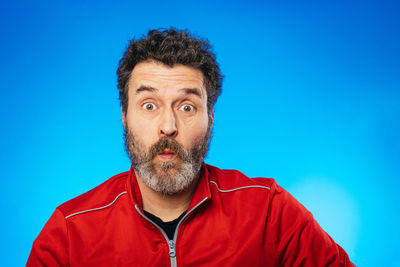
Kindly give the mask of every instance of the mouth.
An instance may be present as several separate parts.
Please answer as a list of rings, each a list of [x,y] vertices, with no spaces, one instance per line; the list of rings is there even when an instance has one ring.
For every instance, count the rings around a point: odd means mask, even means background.
[[[158,158],[162,160],[163,161],[171,161],[175,159],[176,158],[176,154],[172,151],[169,149],[164,149],[163,151],[157,154]]]

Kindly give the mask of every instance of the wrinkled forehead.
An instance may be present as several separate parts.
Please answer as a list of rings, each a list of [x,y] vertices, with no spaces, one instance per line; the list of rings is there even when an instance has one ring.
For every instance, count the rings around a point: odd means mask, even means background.
[[[136,65],[131,74],[129,82],[129,87],[132,94],[142,87],[155,88],[159,90],[176,89],[184,89],[186,88],[197,89],[202,97],[206,97],[206,90],[203,73],[199,70],[189,66],[181,65],[175,65],[171,67],[158,62],[151,61],[149,62],[142,62]]]

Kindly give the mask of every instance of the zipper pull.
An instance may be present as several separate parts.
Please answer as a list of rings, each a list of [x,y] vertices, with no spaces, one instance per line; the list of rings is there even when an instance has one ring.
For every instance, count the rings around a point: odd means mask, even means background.
[[[171,257],[175,257],[176,255],[175,248],[175,244],[173,240],[170,240],[169,243],[169,256]]]

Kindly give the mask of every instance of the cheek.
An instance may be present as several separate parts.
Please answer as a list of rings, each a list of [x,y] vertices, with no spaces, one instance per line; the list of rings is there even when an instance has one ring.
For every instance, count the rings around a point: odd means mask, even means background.
[[[207,133],[208,129],[208,120],[207,118],[203,119],[191,124],[187,124],[187,128],[186,126],[185,129],[181,131],[181,134],[185,137],[187,137],[185,139],[190,142],[201,140]]]
[[[184,122],[188,127],[192,127],[196,132],[197,129],[200,130],[208,127],[209,115],[203,111],[200,112],[194,116],[190,116],[182,119]]]
[[[142,140],[146,140],[151,139],[154,135],[155,128],[156,126],[154,122],[150,120],[144,120],[140,118],[141,117],[131,113],[126,118],[127,125],[132,134],[136,136],[140,136]]]

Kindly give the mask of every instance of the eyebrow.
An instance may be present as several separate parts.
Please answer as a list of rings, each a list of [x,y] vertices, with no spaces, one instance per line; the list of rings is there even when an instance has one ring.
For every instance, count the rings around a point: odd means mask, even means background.
[[[159,90],[155,88],[150,86],[141,86],[137,89],[136,90],[136,94],[138,94],[142,92],[156,92]],[[192,94],[198,96],[200,98],[202,96],[199,89],[195,88],[184,88],[180,90],[183,91],[187,94]]]
[[[157,91],[159,90],[150,86],[142,86],[136,89],[136,94],[139,94],[141,92],[146,92],[144,91],[153,92]]]
[[[192,94],[198,96],[200,98],[201,98],[201,94],[199,89],[195,88],[183,88],[185,89],[180,89],[182,90],[187,94]]]

